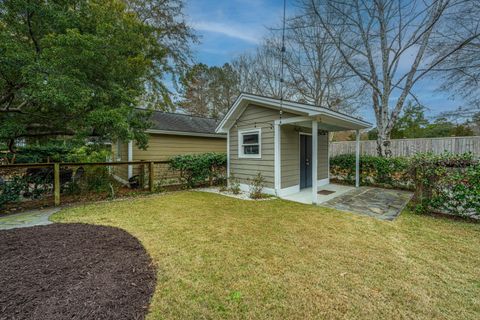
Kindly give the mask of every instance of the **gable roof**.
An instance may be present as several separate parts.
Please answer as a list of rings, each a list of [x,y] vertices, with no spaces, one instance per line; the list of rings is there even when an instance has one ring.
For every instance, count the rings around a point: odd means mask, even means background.
[[[279,99],[246,93],[241,93],[220,123],[217,125],[216,132],[223,133],[227,132],[248,105],[253,104],[269,108],[278,109],[282,108],[282,110],[302,116],[314,117],[315,116],[325,116],[325,118],[337,120],[345,125],[345,130],[352,129],[363,129],[371,127],[372,124],[363,120],[351,116],[340,112],[337,112],[327,108],[314,105],[283,100],[283,102]]]
[[[163,112],[159,111],[154,111],[150,119],[152,126],[147,132],[153,133],[174,134],[181,135],[202,136],[225,137],[223,134],[216,133],[215,130],[219,122],[214,119],[197,116],[193,116],[184,114]]]

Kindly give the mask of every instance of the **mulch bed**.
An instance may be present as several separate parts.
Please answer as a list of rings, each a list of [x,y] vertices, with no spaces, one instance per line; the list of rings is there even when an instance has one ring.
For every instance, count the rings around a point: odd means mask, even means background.
[[[0,231],[0,319],[143,319],[148,310],[148,305],[154,291],[156,280],[155,269],[147,252],[135,237],[118,228],[83,224],[53,224],[45,226]]]

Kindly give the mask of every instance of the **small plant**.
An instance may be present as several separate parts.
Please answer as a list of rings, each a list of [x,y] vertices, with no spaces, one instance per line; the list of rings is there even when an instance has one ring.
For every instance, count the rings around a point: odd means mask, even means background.
[[[240,187],[240,183],[238,179],[232,174],[229,179],[229,189],[232,193],[236,195],[240,194],[241,191]]]
[[[250,182],[249,197],[252,199],[259,199],[264,198],[263,190],[265,181],[265,179],[261,174],[259,171],[255,177],[256,178],[251,179]]]

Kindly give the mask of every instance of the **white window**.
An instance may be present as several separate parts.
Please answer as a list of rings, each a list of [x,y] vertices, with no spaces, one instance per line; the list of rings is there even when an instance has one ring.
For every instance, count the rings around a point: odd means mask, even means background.
[[[239,131],[239,158],[261,158],[261,129],[248,129]]]

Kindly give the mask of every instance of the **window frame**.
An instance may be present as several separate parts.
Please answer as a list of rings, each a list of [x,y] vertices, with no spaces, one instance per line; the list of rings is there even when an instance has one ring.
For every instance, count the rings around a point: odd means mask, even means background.
[[[251,128],[247,129],[243,129],[238,131],[238,156],[239,158],[248,159],[261,159],[262,145],[262,135],[261,128]],[[244,146],[249,145],[257,145],[255,144],[248,144],[244,145],[243,142],[243,136],[248,134],[258,134],[258,154],[244,154]]]

